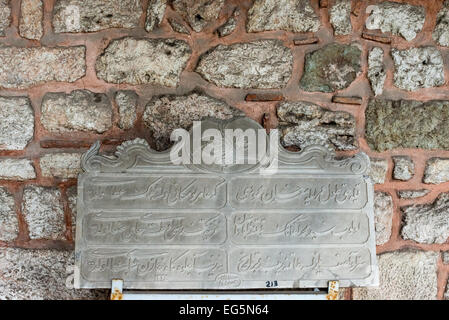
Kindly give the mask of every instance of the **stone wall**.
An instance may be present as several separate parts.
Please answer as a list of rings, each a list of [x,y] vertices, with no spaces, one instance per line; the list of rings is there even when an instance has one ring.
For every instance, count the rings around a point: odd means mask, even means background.
[[[155,149],[162,150],[170,147],[169,134],[176,127],[188,127],[203,116],[227,118],[244,113],[269,129],[279,127],[283,145],[292,150],[299,150],[313,139],[333,148],[343,157],[362,150],[372,158],[371,175],[376,184],[375,213],[381,284],[379,289],[349,289],[344,292],[345,299],[449,299],[449,109],[449,1],[437,0],[380,1],[342,0],[195,0],[0,0],[0,299],[37,299],[106,298],[107,291],[70,290],[73,273],[74,225],[76,218],[76,177],[80,169],[80,156],[95,140],[102,140],[103,152],[109,152],[123,141],[137,137],[146,138]]]

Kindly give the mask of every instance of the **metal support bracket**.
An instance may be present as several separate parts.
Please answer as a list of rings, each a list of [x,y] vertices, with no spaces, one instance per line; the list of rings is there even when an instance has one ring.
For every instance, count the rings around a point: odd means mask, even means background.
[[[337,300],[339,291],[339,282],[337,281],[329,281],[328,288],[328,294],[326,295],[326,299],[329,300]]]
[[[111,295],[109,299],[114,300],[335,300],[338,298],[339,286],[339,281],[329,281],[328,292],[317,289],[313,291],[295,291],[286,293],[276,292],[265,293],[254,291],[248,291],[244,292],[240,291],[229,291],[185,292],[149,291],[123,291],[123,279],[112,279]]]

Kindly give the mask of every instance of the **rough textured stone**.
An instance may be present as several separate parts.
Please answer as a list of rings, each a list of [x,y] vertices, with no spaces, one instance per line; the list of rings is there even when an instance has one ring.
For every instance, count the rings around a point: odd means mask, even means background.
[[[119,109],[119,128],[126,130],[132,128],[137,118],[136,112],[138,96],[134,91],[119,91],[116,93],[115,100],[117,105]]]
[[[40,164],[42,175],[45,177],[52,177],[66,179],[72,178],[76,178],[81,171],[81,153],[58,153],[56,154],[46,154],[40,158]]]
[[[446,0],[443,6],[439,12],[437,16],[437,19],[435,28],[433,34],[433,38],[439,45],[444,46],[449,46],[449,1],[447,0]]]
[[[185,21],[187,21],[191,27],[195,32],[200,32],[210,23],[215,22],[218,17],[221,10],[226,0],[173,0],[172,5],[173,9],[183,17]]]
[[[449,159],[445,158],[432,158],[427,161],[423,181],[429,184],[436,184],[443,183],[449,181]]]
[[[384,55],[384,51],[379,47],[375,47],[369,52],[368,63],[368,78],[370,82],[373,91],[376,96],[383,93],[384,84],[386,79],[386,72],[385,67],[383,61]]]
[[[28,227],[30,239],[38,239],[42,238],[49,239],[60,240],[64,239],[65,227],[65,218],[62,204],[60,201],[61,195],[59,190],[55,188],[42,187],[38,186],[25,186],[23,193],[22,212]]]
[[[18,227],[18,221],[17,216],[15,210],[15,204],[13,196],[4,188],[0,186],[0,241],[12,241],[17,238],[19,230]]]
[[[248,43],[240,43],[227,46],[223,45],[219,45],[203,55],[200,60],[196,70],[202,77],[220,87],[251,88],[281,88],[285,86],[290,78],[292,71],[293,57],[289,48],[283,46],[282,42],[277,40],[261,40]]]
[[[226,23],[219,28],[217,30],[218,35],[221,37],[227,36],[227,35],[231,34],[235,30],[237,23],[237,18],[240,14],[240,10],[237,8],[236,8],[233,13],[231,17],[226,21]]]
[[[38,40],[42,37],[43,33],[43,26],[42,22],[43,14],[43,4],[41,0],[21,0],[21,6],[19,28],[19,32],[22,37],[29,39]]]
[[[11,20],[11,16],[10,18],[11,13],[11,9],[9,5],[9,0],[0,0],[0,36],[4,36],[5,34],[5,29],[9,27]]]
[[[393,178],[397,180],[406,181],[407,181],[413,178],[414,174],[414,163],[412,159],[410,157],[406,156],[397,156],[392,158],[394,163]]]
[[[165,86],[174,87],[178,84],[180,75],[184,68],[191,54],[191,50],[187,43],[181,40],[169,39],[136,39],[129,37],[112,41],[101,56],[97,59],[96,66],[97,76],[107,82],[114,83],[145,84],[156,84]]]
[[[112,125],[112,109],[110,101],[105,94],[95,93],[88,90],[74,90],[70,94],[60,93],[46,93],[43,99],[41,109],[41,123],[48,131],[58,133],[76,131],[95,131],[99,133],[107,131]]]
[[[31,160],[25,159],[2,159],[0,162],[0,179],[11,180],[17,180],[21,181],[29,179],[36,179],[36,174]]]
[[[351,0],[336,0],[334,4],[331,7],[329,11],[330,18],[330,22],[334,30],[334,34],[339,35],[347,35],[352,32],[352,28],[350,16],[351,14]]]
[[[240,111],[222,101],[197,92],[194,92],[184,96],[168,95],[155,97],[146,105],[146,109],[143,116],[144,123],[151,131],[153,136],[156,141],[156,148],[159,150],[164,150],[171,146],[170,135],[173,130],[179,128],[189,129],[194,121],[200,120],[204,117],[212,117],[222,119],[228,119],[234,116],[240,116],[244,114]]]
[[[317,32],[320,26],[320,20],[310,4],[310,0],[256,0],[248,12],[247,27],[247,32],[255,32],[275,30],[282,30],[294,32]]]
[[[445,264],[449,264],[449,252],[443,252],[443,263]]]
[[[386,176],[388,169],[388,162],[386,159],[382,159],[370,158],[370,168],[369,175],[374,184],[382,184],[385,182]]]
[[[439,50],[434,47],[421,47],[402,50],[392,49],[391,52],[395,65],[394,78],[394,83],[396,87],[409,91],[413,91],[422,88],[438,87],[445,83],[444,76],[444,64],[442,56]]]
[[[153,30],[157,27],[159,26],[162,21],[164,16],[167,3],[167,0],[150,0],[148,4],[146,21],[145,24],[145,29],[148,33],[149,32]]]
[[[87,1],[83,0],[58,0],[55,5],[53,11],[53,25],[55,33],[72,32],[93,32],[110,28],[133,28],[138,27],[140,18],[143,12],[142,5],[140,0],[91,0]]]
[[[449,101],[431,101],[425,102],[402,100],[397,101],[377,99],[372,99],[369,103],[365,114],[366,122],[365,135],[370,148],[380,152],[395,148],[411,148],[434,149],[442,149],[449,150],[449,127],[446,119],[449,119]]]
[[[0,248],[0,300],[59,300],[82,299],[108,299],[108,290],[73,289],[74,255],[73,251],[62,251],[47,249],[43,250],[36,249],[32,250],[28,249],[12,248]]]
[[[423,189],[419,190],[402,190],[397,192],[398,196],[402,199],[414,199],[422,197],[428,194],[430,191],[426,189]]]
[[[0,87],[24,89],[32,86],[51,81],[68,82],[73,82],[79,79],[85,75],[86,68],[85,59],[85,46],[65,47],[36,47],[24,48],[4,46],[0,45]]]
[[[380,286],[377,288],[353,288],[353,299],[359,300],[434,300],[437,296],[437,267],[438,253],[434,252],[408,251],[396,251],[379,255],[378,259],[380,278]]]
[[[332,149],[343,150],[352,150],[357,149],[357,144],[355,136],[355,120],[353,116],[346,112],[334,112],[320,107],[314,104],[307,102],[282,102],[278,105],[277,112],[278,116],[281,141],[284,146],[295,146],[302,148],[310,144],[322,144]]]
[[[376,236],[376,244],[381,245],[389,241],[391,234],[392,223],[393,211],[393,201],[392,197],[388,193],[380,192],[375,192],[374,199],[375,228]]]
[[[77,186],[73,186],[69,188],[68,188],[66,192],[71,215],[71,223],[72,237],[75,238],[76,232],[76,226],[77,206]]]
[[[441,193],[433,204],[415,205],[402,208],[403,214],[403,227],[401,233],[402,237],[407,240],[412,240],[420,243],[431,244],[436,243],[440,244],[446,242],[449,236],[449,193]]]
[[[189,30],[181,23],[174,19],[169,18],[168,21],[170,25],[173,30],[173,31],[184,34],[190,34]]]
[[[376,5],[368,6],[367,13],[372,12],[366,21],[366,28],[369,30],[379,29],[383,32],[390,32],[395,35],[400,35],[404,38],[409,41],[413,40],[422,29],[425,21],[426,12],[424,7],[420,6],[415,6],[404,3],[399,3],[387,1]]]
[[[300,82],[302,90],[309,91],[332,92],[346,88],[354,81],[361,71],[361,51],[356,45],[348,45],[333,43],[310,53],[306,54],[305,61],[304,73]]]
[[[10,97],[0,96],[0,150],[23,150],[33,137],[34,131],[34,116],[30,101],[27,97]]]

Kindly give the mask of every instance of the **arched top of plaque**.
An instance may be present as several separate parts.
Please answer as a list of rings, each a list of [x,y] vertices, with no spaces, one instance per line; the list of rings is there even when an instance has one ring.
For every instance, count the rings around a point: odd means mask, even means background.
[[[87,152],[82,156],[81,167],[86,172],[152,172],[156,170],[160,172],[170,171],[181,172],[195,172],[227,174],[240,173],[251,173],[272,164],[274,152],[270,152],[270,137],[260,124],[247,117],[237,117],[226,120],[207,118],[202,120],[200,130],[202,136],[208,129],[214,129],[221,133],[222,141],[222,154],[223,164],[194,163],[194,145],[193,141],[194,129],[190,129],[190,139],[188,147],[191,151],[190,156],[191,164],[179,165],[173,164],[169,154],[174,150],[180,150],[186,147],[187,139],[179,139],[170,149],[160,152],[153,150],[144,139],[137,138],[123,143],[117,147],[114,155],[99,155],[100,141],[95,142]],[[320,173],[318,172],[366,175],[370,165],[370,159],[363,151],[349,158],[337,159],[333,150],[320,145],[318,141],[308,141],[308,145],[299,152],[291,152],[285,149],[276,137],[276,141],[272,145],[278,150],[276,155],[278,168],[284,173],[295,172]],[[225,151],[228,146],[233,149],[233,154],[237,154],[235,138],[229,139],[224,132],[228,129],[240,129],[245,134],[251,131],[255,134],[257,141],[256,146],[249,147],[247,137],[243,141],[243,149],[241,144],[237,149],[244,150],[244,159],[243,164],[225,164],[227,155]],[[253,148],[260,154],[259,145],[265,148],[259,157],[250,162],[248,158],[248,149]],[[212,141],[204,138],[201,142],[201,151]],[[266,140],[264,144],[258,143],[262,139]]]

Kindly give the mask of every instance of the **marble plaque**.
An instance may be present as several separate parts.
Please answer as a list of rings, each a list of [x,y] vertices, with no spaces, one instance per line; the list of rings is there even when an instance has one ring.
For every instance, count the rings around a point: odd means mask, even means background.
[[[276,140],[277,156],[277,171],[273,174],[261,174],[260,168],[270,165],[269,161],[238,164],[172,164],[169,151],[157,152],[151,149],[145,140],[136,139],[119,145],[114,155],[99,155],[100,143],[96,143],[82,157],[83,172],[78,180],[77,217],[76,221],[75,288],[111,288],[111,279],[124,279],[124,289],[242,289],[327,287],[329,280],[339,280],[342,287],[378,285],[378,271],[376,259],[373,204],[373,185],[367,174],[370,159],[362,152],[349,158],[337,159],[333,151],[312,142],[300,152],[287,152]],[[203,120],[201,130],[215,128],[222,131],[227,128],[262,129],[260,125],[247,118],[243,117],[224,121],[211,119]],[[172,148],[181,149],[186,142],[179,141]],[[269,142],[269,137],[264,133],[262,138]]]

